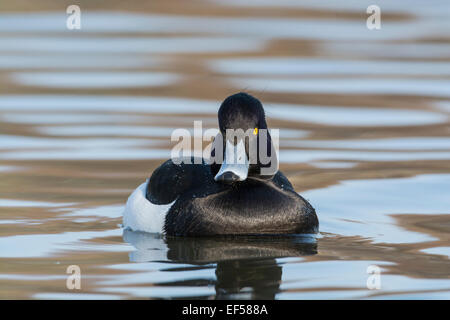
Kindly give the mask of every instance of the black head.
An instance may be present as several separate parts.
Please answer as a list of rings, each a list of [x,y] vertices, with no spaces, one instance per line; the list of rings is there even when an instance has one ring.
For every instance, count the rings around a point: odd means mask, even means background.
[[[264,110],[260,101],[249,94],[241,92],[230,96],[224,100],[220,107],[218,112],[219,128],[221,133],[215,139],[211,155],[216,161],[211,166],[216,181],[228,183],[241,182],[249,178],[271,179],[278,170],[278,163],[271,137],[268,131]]]
[[[253,130],[254,128],[267,129],[264,110],[260,101],[254,97],[246,93],[241,92],[230,96],[224,100],[219,109],[218,113],[219,127],[222,134],[225,134],[226,129],[242,129],[245,131],[249,129]]]

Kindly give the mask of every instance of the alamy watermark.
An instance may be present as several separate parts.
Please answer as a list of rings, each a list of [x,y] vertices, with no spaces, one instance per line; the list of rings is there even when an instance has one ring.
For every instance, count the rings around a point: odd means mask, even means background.
[[[182,128],[175,129],[171,135],[171,142],[179,142],[171,149],[171,159],[176,164],[199,164],[203,161],[209,164],[221,164],[226,160],[227,164],[258,164],[262,165],[260,174],[265,175],[269,175],[278,170],[278,161],[272,161],[279,153],[279,129],[268,129],[250,128],[245,131],[242,129],[226,129],[225,133],[225,137],[219,130],[214,128],[203,130],[202,121],[194,121],[194,128],[193,132],[194,140],[194,146],[192,149],[192,135],[190,130]],[[240,153],[236,147],[242,143],[245,153]],[[204,148],[202,148],[203,142],[211,142]]]
[[[81,8],[77,5],[69,5],[66,9],[66,13],[69,15],[66,20],[66,25],[67,29],[72,30],[77,29],[77,30],[81,29]],[[371,15],[366,19],[366,25],[369,30],[377,30],[381,29],[381,8],[377,5],[369,5],[366,10],[366,13]]]
[[[66,25],[67,29],[72,30],[77,29],[81,29],[81,10],[79,6],[77,5],[71,5],[67,7],[66,12],[69,15],[66,20]]]
[[[366,23],[366,25],[369,30],[377,30],[381,29],[381,10],[379,6],[375,5],[371,5],[367,7],[366,13],[371,15],[367,18]]]
[[[67,289],[72,290],[76,289],[79,290],[81,289],[81,270],[79,266],[77,265],[71,265],[67,267],[66,272],[67,274],[71,274],[67,277],[66,284]]]
[[[377,290],[381,289],[381,270],[379,266],[375,265],[369,265],[367,268],[367,273],[370,274],[366,282],[366,285],[369,290]]]

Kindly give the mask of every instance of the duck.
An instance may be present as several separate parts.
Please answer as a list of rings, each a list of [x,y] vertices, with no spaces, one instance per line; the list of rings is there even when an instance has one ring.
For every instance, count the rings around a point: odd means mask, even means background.
[[[182,160],[173,158],[166,161],[156,168],[148,179],[134,190],[127,200],[123,214],[123,227],[128,230],[172,236],[190,237],[213,236],[312,234],[318,233],[319,223],[315,210],[309,202],[296,192],[288,179],[278,168],[278,158],[267,124],[263,105],[258,99],[245,92],[239,92],[226,98],[219,107],[218,114],[219,133],[214,137],[209,159],[182,158]],[[249,132],[249,135],[233,134],[229,132]]]

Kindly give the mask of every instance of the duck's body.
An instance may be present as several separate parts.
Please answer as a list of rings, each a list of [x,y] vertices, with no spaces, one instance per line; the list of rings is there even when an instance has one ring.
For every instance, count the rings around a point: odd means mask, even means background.
[[[296,193],[287,178],[278,169],[271,175],[259,175],[260,164],[230,165],[226,166],[226,158],[223,165],[208,164],[203,161],[199,165],[191,159],[190,163],[175,164],[172,160],[168,160],[155,170],[149,180],[136,189],[128,200],[124,214],[124,226],[134,230],[163,233],[168,235],[185,236],[272,234],[314,233],[318,232],[318,220],[314,209],[306,200]]]

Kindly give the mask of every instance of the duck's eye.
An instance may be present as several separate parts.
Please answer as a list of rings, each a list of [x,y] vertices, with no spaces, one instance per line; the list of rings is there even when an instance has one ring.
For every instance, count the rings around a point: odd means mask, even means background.
[[[257,135],[258,133],[258,128],[255,128],[253,132],[254,135]]]

